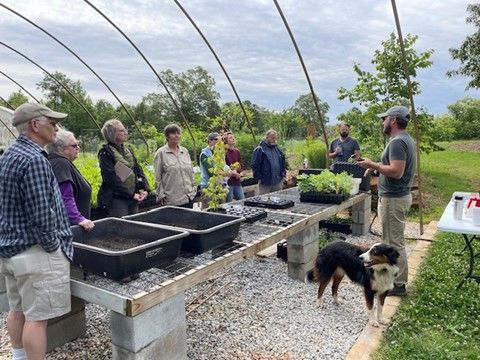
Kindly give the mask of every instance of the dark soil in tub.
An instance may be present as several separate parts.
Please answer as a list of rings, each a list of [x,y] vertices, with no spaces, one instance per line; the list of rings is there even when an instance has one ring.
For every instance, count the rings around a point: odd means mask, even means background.
[[[125,238],[120,236],[114,235],[107,235],[102,237],[94,237],[90,239],[85,243],[88,245],[108,250],[113,251],[122,251],[126,250],[145,244],[144,240],[132,238]]]

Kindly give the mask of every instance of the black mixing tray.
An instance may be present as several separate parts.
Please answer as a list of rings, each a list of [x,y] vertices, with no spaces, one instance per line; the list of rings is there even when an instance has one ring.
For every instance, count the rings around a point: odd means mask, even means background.
[[[291,200],[284,199],[274,196],[258,196],[256,197],[252,197],[245,200],[244,204],[248,206],[260,207],[276,209],[283,209],[293,207],[295,203]]]

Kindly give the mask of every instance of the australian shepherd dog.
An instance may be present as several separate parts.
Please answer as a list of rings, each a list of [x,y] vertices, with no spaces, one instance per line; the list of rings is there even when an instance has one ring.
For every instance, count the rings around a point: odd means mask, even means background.
[[[398,251],[391,246],[381,243],[376,243],[370,248],[365,248],[342,241],[335,241],[327,245],[320,250],[315,263],[314,272],[314,278],[319,284],[317,303],[318,307],[322,305],[322,296],[331,279],[332,281],[332,295],[335,303],[339,305],[338,292],[339,285],[345,274],[354,282],[363,286],[366,303],[370,317],[369,321],[371,325],[378,326],[385,323],[382,313],[385,299],[388,290],[391,290],[394,286],[394,280],[399,270],[397,266],[397,262],[399,255]],[[374,298],[376,298],[376,315],[374,308]]]

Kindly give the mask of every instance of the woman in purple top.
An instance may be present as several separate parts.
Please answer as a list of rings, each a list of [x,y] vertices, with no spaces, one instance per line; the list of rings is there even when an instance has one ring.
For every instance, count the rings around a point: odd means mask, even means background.
[[[61,129],[56,134],[55,141],[47,146],[48,158],[51,164],[59,185],[61,193],[69,219],[71,225],[79,225],[88,231],[94,228],[94,223],[89,219],[90,215],[91,187],[72,162],[78,157],[80,149],[78,142],[72,132]]]
[[[224,141],[227,146],[225,157],[226,164],[231,167],[232,171],[227,183],[229,187],[229,191],[227,195],[227,202],[231,202],[233,200],[241,200],[245,198],[242,186],[241,185],[241,174],[244,169],[244,166],[241,154],[238,148],[235,148],[236,139],[232,132],[227,132],[224,137]],[[235,169],[232,165],[237,163]]]

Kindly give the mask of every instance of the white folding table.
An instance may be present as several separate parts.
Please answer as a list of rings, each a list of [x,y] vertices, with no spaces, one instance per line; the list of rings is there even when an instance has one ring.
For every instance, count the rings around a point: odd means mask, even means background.
[[[446,232],[462,234],[465,242],[465,246],[464,250],[468,250],[469,254],[469,268],[467,273],[457,286],[457,289],[461,287],[467,279],[472,279],[479,283],[480,283],[480,275],[474,274],[475,260],[480,253],[480,252],[475,253],[473,242],[476,240],[480,241],[480,227],[473,224],[472,218],[463,216],[462,220],[457,220],[453,218],[454,211],[453,198],[458,195],[468,199],[473,194],[464,192],[455,192],[452,196],[451,200],[446,207],[437,226],[438,230]]]

